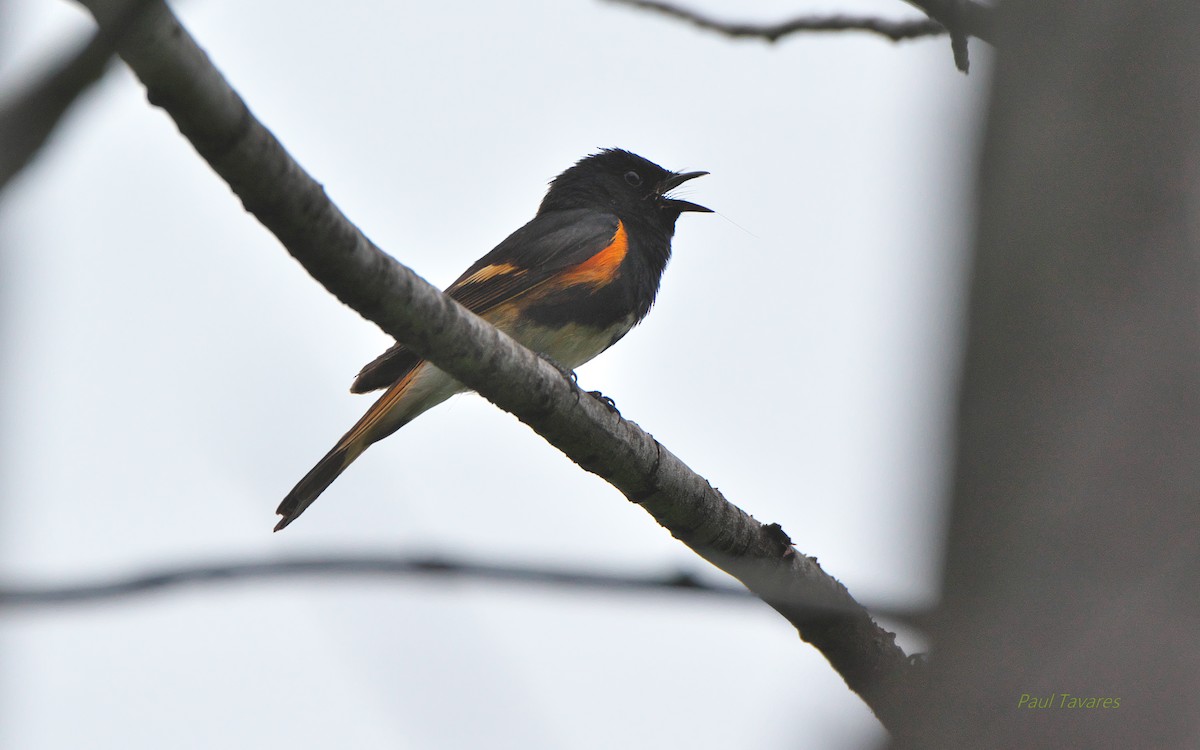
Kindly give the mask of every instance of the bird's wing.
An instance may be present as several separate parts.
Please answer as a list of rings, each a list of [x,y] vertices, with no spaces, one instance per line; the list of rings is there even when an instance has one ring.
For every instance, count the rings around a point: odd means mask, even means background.
[[[586,209],[577,209],[542,213],[508,237],[464,272],[445,292],[475,314],[486,317],[488,312],[527,293],[561,273],[574,273],[580,283],[609,270],[614,263],[618,264],[626,251],[621,222],[615,214]],[[387,387],[401,379],[420,363],[420,357],[398,342],[361,370],[350,389],[355,393],[363,393]]]

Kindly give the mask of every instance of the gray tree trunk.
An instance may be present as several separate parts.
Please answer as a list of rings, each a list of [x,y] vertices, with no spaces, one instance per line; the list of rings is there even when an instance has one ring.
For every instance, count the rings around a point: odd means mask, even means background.
[[[1200,747],[1200,40],[1200,2],[1005,0],[1002,12],[995,78],[980,175],[979,217],[958,428],[958,457],[948,542],[944,610],[934,630],[933,693],[928,705],[916,708],[919,735],[902,746],[949,748],[1131,748]]]

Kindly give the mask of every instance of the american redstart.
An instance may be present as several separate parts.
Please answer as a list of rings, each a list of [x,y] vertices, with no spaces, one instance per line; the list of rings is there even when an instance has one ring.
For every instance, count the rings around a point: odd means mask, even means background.
[[[684,212],[711,212],[703,206],[668,196],[669,191],[708,172],[674,173],[626,150],[608,149],[584,158],[553,180],[534,218],[473,264],[444,293],[567,372],[585,363],[622,338],[649,312],[670,256],[676,219]],[[370,445],[385,438],[427,410],[466,388],[399,342],[362,369],[350,389],[356,394],[387,388],[383,395],[281,502],[276,532],[291,523]]]

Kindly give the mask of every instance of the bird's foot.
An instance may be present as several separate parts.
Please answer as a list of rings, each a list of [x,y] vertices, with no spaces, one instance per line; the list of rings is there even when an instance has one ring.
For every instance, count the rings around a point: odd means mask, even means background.
[[[545,354],[538,354],[542,359],[550,364],[559,371],[561,375],[573,385],[578,385],[578,377],[576,373],[558,362],[553,358]]]
[[[621,415],[613,399],[605,395],[599,391],[589,391],[588,394],[600,402],[609,409],[609,411],[619,416]]]
[[[541,358],[553,366],[574,386],[578,386],[578,377],[575,371],[567,368],[558,362],[553,358],[545,354],[540,354]],[[605,395],[599,391],[589,391],[588,394],[600,402],[609,409],[609,411],[620,416],[620,413],[613,399]]]

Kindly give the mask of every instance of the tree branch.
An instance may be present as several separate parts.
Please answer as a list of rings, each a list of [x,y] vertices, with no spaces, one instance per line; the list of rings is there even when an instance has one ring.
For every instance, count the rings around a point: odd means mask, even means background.
[[[637,425],[619,417],[566,379],[551,365],[454,302],[376,247],[329,201],[324,192],[253,115],[166,6],[155,1],[121,41],[119,52],[147,88],[149,101],[165,109],[198,152],[231,187],[244,204],[281,242],[315,279],[353,309],[492,402],[517,416],[580,466],[604,478],[705,559],[734,576],[794,624],[803,639],[816,646],[889,729],[902,728],[920,688],[906,655],[839,582],[823,572],[814,559],[798,554],[778,525],[763,525],[737,507]],[[81,0],[104,29],[126,4],[118,0]],[[814,615],[814,601],[822,614]]]
[[[674,4],[655,0],[606,0],[612,3],[648,10],[685,21],[699,28],[713,31],[735,38],[761,38],[774,43],[784,36],[803,32],[863,31],[873,33],[895,41],[945,34],[947,29],[936,21],[925,19],[906,21],[893,21],[877,18],[838,15],[828,16],[805,16],[774,24],[754,24],[720,21]]]
[[[687,572],[655,576],[625,576],[583,572],[570,572],[533,566],[486,564],[429,555],[425,556],[333,554],[305,556],[263,561],[218,561],[159,567],[146,572],[98,580],[35,586],[8,585],[0,588],[0,607],[89,603],[152,593],[182,586],[224,584],[239,580],[245,581],[308,577],[431,577],[488,580],[537,585],[621,591],[674,591],[749,601],[754,597],[745,589],[706,583]]]
[[[904,0],[926,13],[929,18],[909,21],[890,21],[885,19],[841,16],[802,17],[776,24],[750,24],[719,21],[675,4],[658,0],[607,0],[611,2],[652,11],[685,21],[697,27],[718,32],[733,37],[755,37],[774,42],[784,36],[799,32],[864,31],[875,33],[895,41],[950,33],[956,67],[966,74],[969,68],[967,39],[973,36],[994,44],[995,35],[994,8],[969,0]]]
[[[440,578],[464,581],[493,581],[539,587],[553,587],[629,593],[640,592],[691,594],[717,599],[745,602],[758,601],[746,588],[706,582],[686,569],[654,575],[623,575],[564,570],[530,565],[483,563],[437,555],[353,554],[332,553],[266,560],[219,560],[159,566],[143,572],[106,578],[54,584],[0,586],[0,608],[84,604],[145,595],[196,585],[223,585],[236,581],[262,581],[303,578]],[[870,607],[871,613],[920,627],[929,612],[912,608]],[[812,603],[814,613],[821,605]]]
[[[72,54],[65,56],[51,69],[46,71],[32,84],[6,98],[0,105],[0,192],[4,189],[34,158],[49,138],[67,111],[80,95],[101,78],[114,53],[113,34],[99,32],[84,46]]]

